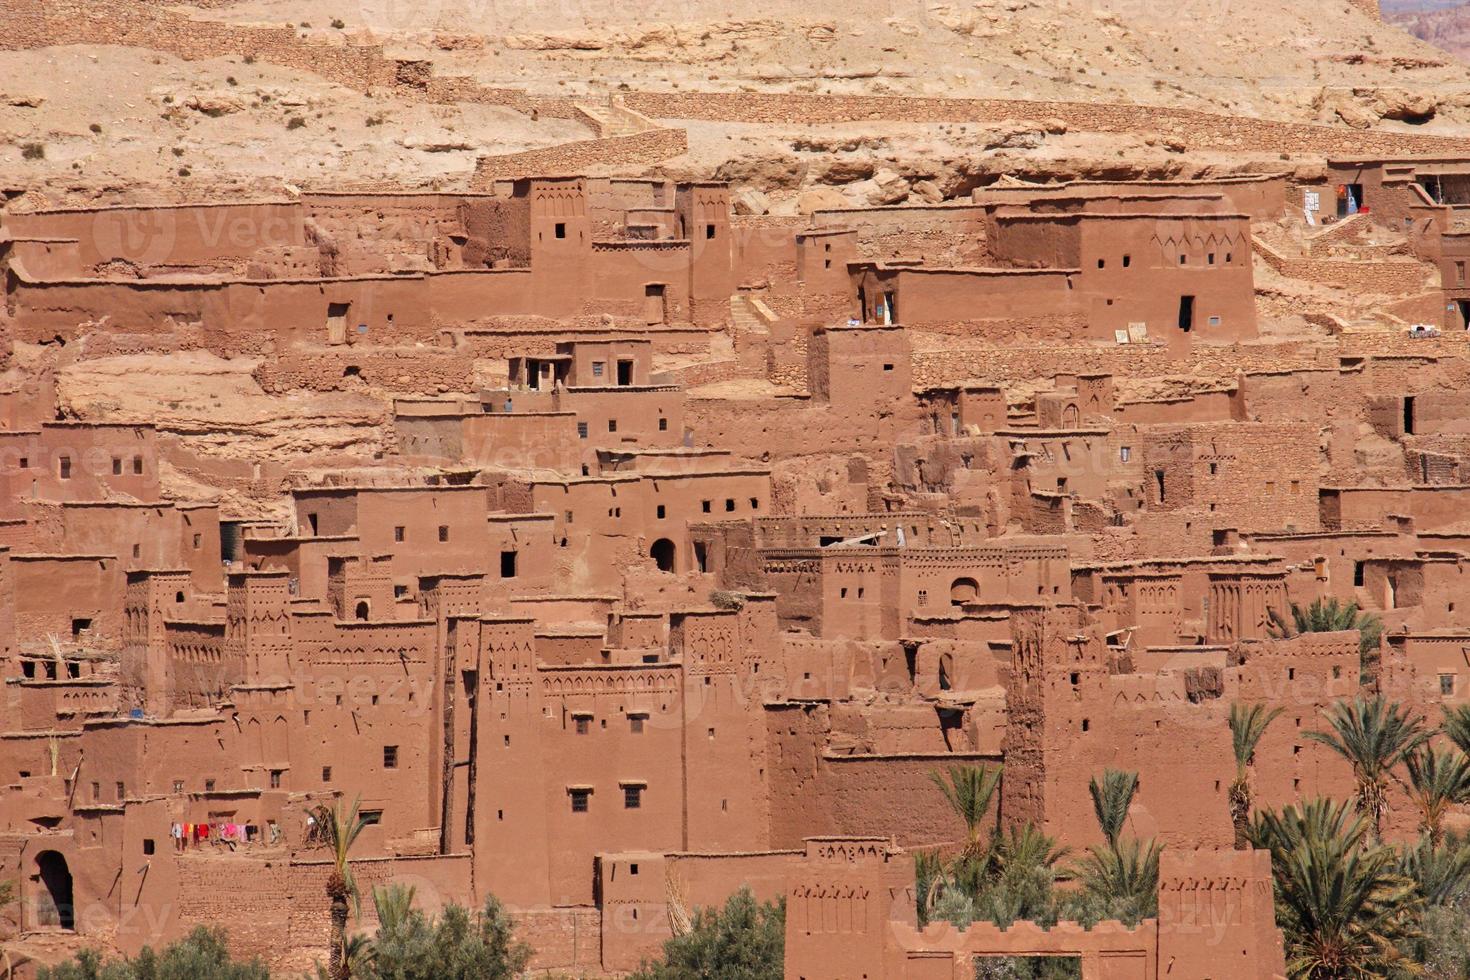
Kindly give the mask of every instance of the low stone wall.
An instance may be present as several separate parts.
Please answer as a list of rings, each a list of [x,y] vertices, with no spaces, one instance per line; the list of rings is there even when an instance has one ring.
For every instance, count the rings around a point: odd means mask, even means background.
[[[316,351],[293,350],[263,361],[252,374],[260,387],[270,395],[303,389],[317,391],[350,390],[363,381],[376,388],[405,393],[439,393],[449,391],[471,391],[475,389],[474,362],[459,352],[437,349],[417,350],[347,348]]]
[[[1258,238],[1253,240],[1255,252],[1275,271],[1290,278],[1337,288],[1351,289],[1355,292],[1394,295],[1421,293],[1429,283],[1431,270],[1420,262],[1408,259],[1373,261],[1360,261],[1287,257]]]
[[[627,93],[626,106],[651,118],[798,125],[837,123],[865,120],[900,122],[998,122],[1015,118],[1058,119],[1074,130],[1124,134],[1157,134],[1180,141],[1188,148],[1251,152],[1283,152],[1367,156],[1470,152],[1470,139],[1359,130],[1208,113],[1195,110],[1141,105],[990,99],[824,95],[773,93],[641,93]]]
[[[580,175],[593,170],[624,170],[651,165],[688,152],[687,133],[681,129],[655,129],[635,134],[575,142],[512,154],[481,157],[477,163],[471,186],[476,189],[486,189],[494,180],[528,176]]]

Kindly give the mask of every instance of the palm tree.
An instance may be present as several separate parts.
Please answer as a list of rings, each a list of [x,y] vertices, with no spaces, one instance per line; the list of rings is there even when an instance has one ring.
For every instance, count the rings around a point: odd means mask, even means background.
[[[976,909],[979,916],[1006,927],[1018,920],[1050,922],[1055,920],[1054,885],[1061,874],[1060,867],[1069,850],[1029,823],[1011,826],[992,841],[993,863],[990,880],[976,899]]]
[[[1437,749],[1431,746],[1423,746],[1405,755],[1405,762],[1409,777],[1409,793],[1421,815],[1420,830],[1427,834],[1431,847],[1438,847],[1443,838],[1443,818],[1453,806],[1470,800],[1470,758],[1457,749]]]
[[[1076,917],[1085,921],[1115,918],[1127,924],[1133,924],[1157,914],[1160,859],[1163,847],[1153,840],[1143,841],[1129,837],[1111,845],[1093,846],[1075,870],[1081,885],[1080,899],[1076,904]]]
[[[1288,974],[1296,980],[1334,980],[1345,977],[1387,976],[1403,964],[1399,945],[1415,935],[1414,919],[1421,904],[1413,882],[1400,874],[1395,850],[1368,842],[1369,821],[1366,813],[1352,813],[1348,803],[1318,799],[1304,803],[1300,811],[1294,806],[1258,813],[1250,831],[1253,844],[1270,852],[1275,886],[1277,919],[1287,941]]]
[[[1331,728],[1328,732],[1308,731],[1305,736],[1332,749],[1351,764],[1356,782],[1355,801],[1359,812],[1371,821],[1375,841],[1381,842],[1382,818],[1387,809],[1387,793],[1390,778],[1396,778],[1391,771],[1428,737],[1423,728],[1424,717],[1410,717],[1408,709],[1377,695],[1371,698],[1356,698],[1350,702],[1341,700],[1323,714]]]
[[[358,910],[360,898],[349,860],[351,849],[361,832],[369,824],[360,816],[360,800],[355,800],[345,811],[339,799],[331,809],[320,805],[314,813],[315,823],[325,844],[333,850],[333,868],[326,885],[326,891],[329,898],[332,934],[328,968],[330,980],[351,980],[352,952],[346,929],[350,903],[353,910]]]
[[[942,857],[936,850],[926,851],[915,851],[915,891],[918,921],[921,927],[929,922],[931,912],[943,889],[945,873]]]
[[[1360,665],[1365,683],[1370,674],[1384,629],[1381,619],[1377,615],[1360,611],[1356,602],[1341,603],[1335,598],[1317,598],[1305,609],[1293,601],[1290,605],[1290,622],[1274,607],[1268,608],[1268,633],[1273,637],[1287,638],[1304,633],[1334,632],[1355,630],[1359,632]]]
[[[379,932],[387,934],[396,934],[402,931],[411,916],[416,895],[416,887],[396,883],[386,886],[375,886],[372,891],[372,899],[379,923]]]
[[[1404,848],[1399,857],[1399,873],[1415,882],[1420,896],[1430,906],[1445,905],[1463,895],[1470,884],[1470,842],[1453,838],[1438,845],[1433,844],[1426,835],[1413,846]]]
[[[1103,774],[1101,784],[1096,777],[1090,780],[1089,787],[1097,820],[1109,847],[1116,849],[1138,782],[1138,773],[1107,769]]]
[[[1236,703],[1230,707],[1229,720],[1237,775],[1230,786],[1228,796],[1231,817],[1235,832],[1235,850],[1246,850],[1249,846],[1248,834],[1249,816],[1253,806],[1253,792],[1250,768],[1256,748],[1267,728],[1284,709],[1279,707],[1268,709],[1261,703],[1247,705]]]
[[[1451,706],[1443,706],[1444,720],[1441,725],[1441,731],[1464,753],[1470,756],[1470,703]]]
[[[966,840],[962,854],[963,859],[972,860],[985,856],[990,849],[983,829],[989,814],[990,804],[1001,779],[1001,767],[956,765],[949,767],[947,779],[936,771],[930,772],[930,779],[939,789],[954,812],[965,824]]]

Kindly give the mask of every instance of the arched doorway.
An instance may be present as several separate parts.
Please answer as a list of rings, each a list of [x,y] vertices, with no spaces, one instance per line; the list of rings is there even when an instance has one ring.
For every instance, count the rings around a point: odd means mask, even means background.
[[[978,583],[975,579],[967,577],[956,579],[951,586],[950,595],[951,604],[956,606],[975,601],[978,597],[979,588]]]
[[[675,571],[676,547],[672,541],[664,537],[654,542],[650,550],[650,554],[660,571],[671,572]]]
[[[1063,426],[1066,428],[1074,428],[1078,426],[1080,421],[1079,411],[1076,405],[1068,404],[1063,411]]]
[[[46,850],[36,856],[37,879],[39,884],[35,897],[35,923],[37,927],[61,928],[67,930],[74,930],[74,910],[72,877],[65,859],[58,851]]]
[[[356,603],[354,614],[356,620],[361,621],[368,621],[370,612],[370,603],[366,600],[361,600]]]

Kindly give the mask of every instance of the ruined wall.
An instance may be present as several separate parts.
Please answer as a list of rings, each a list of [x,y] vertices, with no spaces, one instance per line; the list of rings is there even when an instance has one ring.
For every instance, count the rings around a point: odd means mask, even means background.
[[[1057,118],[1073,130],[1126,134],[1157,133],[1196,149],[1279,152],[1315,152],[1348,156],[1450,153],[1470,148],[1470,140],[1287,123],[1243,116],[1222,116],[1194,110],[1132,105],[1014,100],[788,94],[784,93],[710,93],[636,92],[625,95],[627,106],[651,118],[793,125],[842,123],[857,119],[905,122],[998,122],[1018,118]]]

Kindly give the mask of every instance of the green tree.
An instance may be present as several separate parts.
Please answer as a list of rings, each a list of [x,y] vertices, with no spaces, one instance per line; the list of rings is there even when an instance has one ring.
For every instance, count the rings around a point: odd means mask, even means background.
[[[1396,778],[1393,769],[1426,740],[1422,717],[1411,717],[1409,710],[1394,702],[1387,702],[1381,695],[1370,698],[1358,697],[1349,702],[1340,700],[1324,713],[1330,730],[1305,732],[1305,736],[1334,750],[1351,764],[1355,781],[1355,803],[1360,813],[1370,821],[1375,841],[1382,841],[1382,819],[1387,810],[1389,781]]]
[[[992,845],[993,865],[990,879],[976,896],[977,910],[984,919],[1006,927],[1019,919],[1050,924],[1056,920],[1055,884],[1061,873],[1061,864],[1069,852],[1052,838],[1030,824],[1012,826],[995,838]]]
[[[1409,778],[1408,783],[1409,795],[1420,812],[1420,831],[1428,835],[1431,846],[1438,847],[1443,838],[1443,820],[1452,807],[1470,800],[1470,758],[1457,749],[1439,749],[1426,745],[1409,752],[1404,759]]]
[[[460,905],[450,904],[434,918],[413,907],[413,890],[396,886],[374,891],[373,897],[380,923],[373,946],[371,967],[364,975],[375,980],[506,980],[523,972],[532,955],[530,947],[515,939],[512,919],[495,897],[489,895],[479,913],[474,915]]]
[[[1251,828],[1251,843],[1271,853],[1278,923],[1286,939],[1288,973],[1295,980],[1334,980],[1345,977],[1389,976],[1412,968],[1401,948],[1417,936],[1416,919],[1422,903],[1413,881],[1400,873],[1396,851],[1369,840],[1370,819],[1344,802],[1316,798],[1298,808],[1258,812]]]
[[[351,965],[347,955],[348,940],[347,925],[349,909],[358,910],[361,898],[350,865],[350,851],[367,824],[360,814],[360,800],[355,800],[347,809],[339,799],[331,808],[320,806],[312,814],[322,839],[332,853],[332,868],[326,884],[326,892],[329,898],[331,931],[328,972],[328,980],[351,980]]]
[[[1467,900],[1470,896],[1470,846],[1462,839],[1449,834],[1438,848],[1431,844],[1426,836],[1401,852],[1399,868],[1400,874],[1414,882],[1425,904],[1420,921],[1420,935],[1414,942],[1415,959],[1424,966],[1426,976],[1446,980],[1470,977],[1470,916],[1467,912]]]
[[[1456,746],[1463,753],[1470,757],[1470,703],[1451,706],[1444,706],[1444,719],[1441,725],[1441,730]]]
[[[1130,926],[1157,914],[1157,898],[1162,847],[1153,840],[1143,841],[1133,838],[1123,838],[1115,845],[1099,845],[1089,849],[1075,871],[1081,887],[1068,906],[1068,914],[1080,922],[1092,923],[1105,919],[1116,919]]]
[[[1095,816],[1109,846],[1115,847],[1121,835],[1138,783],[1137,773],[1108,769],[1103,774],[1101,783],[1095,776],[1089,783],[1089,791],[1093,802]]]
[[[1257,745],[1269,726],[1284,710],[1280,707],[1268,709],[1261,703],[1247,705],[1236,703],[1231,705],[1228,722],[1232,735],[1232,745],[1236,768],[1236,775],[1230,786],[1228,795],[1231,818],[1234,826],[1235,848],[1240,851],[1249,848],[1248,834],[1249,820],[1254,802],[1251,767]]]
[[[1273,636],[1287,638],[1301,634],[1357,630],[1360,635],[1359,646],[1362,681],[1368,684],[1375,672],[1380,642],[1384,629],[1381,619],[1377,615],[1361,611],[1355,602],[1341,603],[1335,598],[1318,598],[1305,608],[1294,602],[1290,604],[1290,619],[1285,618],[1274,606],[1268,609],[1268,632]]]
[[[748,888],[742,888],[719,909],[702,909],[695,912],[690,931],[665,941],[662,962],[645,963],[633,976],[633,980],[783,980],[785,900],[774,903],[758,903]]]
[[[49,968],[41,967],[36,980],[269,980],[268,970],[257,958],[243,963],[233,961],[228,951],[224,929],[199,926],[183,939],[157,953],[147,946],[134,958],[104,963],[100,954],[93,950],[83,950],[75,959]]]
[[[1001,767],[956,765],[949,767],[947,777],[937,772],[930,772],[930,779],[939,789],[952,810],[964,823],[966,834],[962,855],[968,859],[982,859],[989,850],[987,827],[990,821],[990,807],[1002,775]]]
[[[992,869],[993,822],[991,805],[1001,781],[1002,771],[1000,767],[964,765],[953,765],[944,776],[936,771],[930,773],[930,780],[937,786],[952,810],[965,826],[965,838],[960,852],[951,863],[947,877],[961,887],[973,898]]]
[[[1093,922],[1106,918],[1115,918],[1131,924],[1157,914],[1157,895],[1161,846],[1155,842],[1124,838],[1122,834],[1138,784],[1138,773],[1107,769],[1100,780],[1095,777],[1088,783],[1096,817],[1105,842],[1090,848],[1074,871],[1081,888],[1069,901],[1065,909],[1070,916],[1084,922]]]

